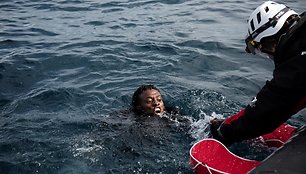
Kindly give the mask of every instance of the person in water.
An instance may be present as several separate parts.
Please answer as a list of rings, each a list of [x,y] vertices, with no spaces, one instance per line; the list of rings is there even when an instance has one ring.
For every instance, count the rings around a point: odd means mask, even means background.
[[[212,136],[216,139],[228,145],[232,143],[254,138],[271,132],[289,119],[293,115],[306,107],[306,17],[305,12],[300,15],[285,5],[276,3],[272,1],[267,1],[255,9],[248,19],[248,33],[245,40],[246,46],[246,52],[270,58],[274,61],[275,67],[272,80],[266,82],[253,101],[238,113],[224,120],[216,119],[212,120],[210,125]]]
[[[141,85],[134,93],[132,99],[132,109],[135,113],[140,115],[145,114],[152,116],[156,115],[158,116],[162,115],[165,111],[165,106],[159,89],[153,85]]]

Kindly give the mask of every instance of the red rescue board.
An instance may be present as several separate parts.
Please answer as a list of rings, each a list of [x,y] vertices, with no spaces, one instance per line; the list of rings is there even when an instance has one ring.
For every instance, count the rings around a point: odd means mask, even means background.
[[[238,156],[229,151],[225,145],[218,141],[214,139],[204,139],[194,144],[190,150],[190,162],[192,167],[196,172],[198,174],[224,174],[228,173],[237,174],[243,174],[247,173],[262,163],[259,161],[247,159]],[[268,134],[261,136],[257,138],[268,146],[271,147],[275,147],[279,148],[291,138],[296,132],[296,128],[287,124],[282,124],[279,128]]]

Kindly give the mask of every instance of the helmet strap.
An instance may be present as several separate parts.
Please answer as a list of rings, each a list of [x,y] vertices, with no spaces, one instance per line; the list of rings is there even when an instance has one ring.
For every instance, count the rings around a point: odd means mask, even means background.
[[[263,38],[261,40],[259,44],[258,42],[258,49],[263,52],[273,56],[275,52],[275,50],[282,36],[286,34],[291,27],[298,18],[298,16],[296,15],[291,15],[287,20],[280,31],[278,31],[278,33],[272,36]]]

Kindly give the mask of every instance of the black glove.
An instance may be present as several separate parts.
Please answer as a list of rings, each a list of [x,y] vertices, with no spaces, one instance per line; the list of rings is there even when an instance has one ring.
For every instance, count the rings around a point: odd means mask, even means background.
[[[226,142],[221,132],[220,131],[220,127],[224,121],[226,119],[218,119],[216,118],[210,121],[210,130],[213,137],[214,138],[219,141],[223,143],[225,146],[226,144]]]

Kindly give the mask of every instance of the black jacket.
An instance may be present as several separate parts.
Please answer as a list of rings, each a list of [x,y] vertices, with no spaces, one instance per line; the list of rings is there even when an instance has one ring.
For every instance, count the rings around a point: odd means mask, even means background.
[[[274,58],[275,67],[272,80],[267,82],[257,95],[254,101],[239,113],[225,120],[219,128],[220,133],[213,136],[216,138],[226,143],[231,143],[248,139],[254,138],[267,133],[270,133],[287,120],[294,114],[306,107],[306,15],[302,14],[297,24],[281,38],[276,50]]]

